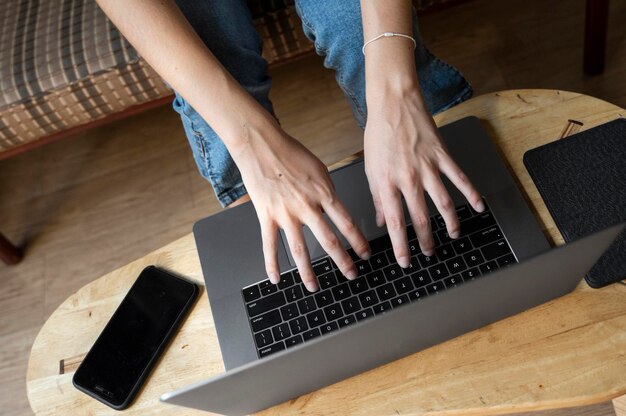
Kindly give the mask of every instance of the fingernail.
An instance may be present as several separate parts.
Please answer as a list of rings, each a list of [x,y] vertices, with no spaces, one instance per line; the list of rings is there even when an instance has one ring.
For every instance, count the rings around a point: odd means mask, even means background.
[[[279,275],[276,273],[270,273],[268,276],[271,283],[275,284],[279,283],[280,279]]]
[[[313,292],[317,291],[317,284],[314,282],[307,282],[305,285],[305,286],[309,292]]]
[[[485,206],[483,201],[481,199],[476,205],[476,210],[479,212],[483,212],[485,210]]]
[[[398,258],[398,263],[402,268],[406,268],[409,266],[410,262],[408,257],[403,256]]]
[[[425,256],[430,257],[434,255],[434,250],[426,250],[424,251],[423,252],[423,253]]]
[[[356,279],[358,275],[357,274],[355,270],[349,270],[345,275],[346,278],[350,280],[352,280]]]
[[[460,235],[459,231],[454,231],[450,233],[449,232],[450,237],[454,239],[457,239]]]
[[[361,255],[360,254],[361,259],[365,260],[369,260],[371,256],[371,252],[369,251],[366,252]]]

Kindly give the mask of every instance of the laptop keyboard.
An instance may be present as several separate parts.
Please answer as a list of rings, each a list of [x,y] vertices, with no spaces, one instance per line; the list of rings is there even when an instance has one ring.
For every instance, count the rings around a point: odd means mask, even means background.
[[[517,262],[510,247],[488,207],[483,213],[477,213],[468,204],[456,208],[461,226],[461,237],[455,240],[449,239],[443,218],[438,214],[430,218],[436,245],[435,254],[429,257],[422,254],[412,226],[407,227],[411,260],[410,266],[404,269],[397,264],[388,234],[370,241],[372,254],[369,260],[362,260],[349,248],[348,253],[353,257],[359,276],[353,281],[347,280],[328,256],[311,263],[319,284],[319,290],[314,293],[308,292],[301,281],[297,269],[284,272],[276,286],[267,279],[241,289],[259,358],[266,356],[350,325],[373,316],[455,287],[500,268]]]

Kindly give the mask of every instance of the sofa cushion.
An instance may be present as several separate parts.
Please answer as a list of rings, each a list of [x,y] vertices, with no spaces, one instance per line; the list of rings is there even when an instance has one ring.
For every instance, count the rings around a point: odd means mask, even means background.
[[[155,72],[143,62],[134,49],[119,33],[93,0],[4,0],[0,14],[0,151],[25,143],[50,134],[89,122],[171,93]]]

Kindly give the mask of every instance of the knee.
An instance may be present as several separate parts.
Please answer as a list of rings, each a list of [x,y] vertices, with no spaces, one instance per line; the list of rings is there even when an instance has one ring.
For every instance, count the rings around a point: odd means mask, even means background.
[[[326,66],[334,68],[342,58],[355,59],[361,60],[360,53],[360,48],[363,42],[363,32],[359,0],[345,0],[341,1],[331,0],[301,0],[296,2],[297,10],[307,35],[315,44],[317,52],[326,57]]]

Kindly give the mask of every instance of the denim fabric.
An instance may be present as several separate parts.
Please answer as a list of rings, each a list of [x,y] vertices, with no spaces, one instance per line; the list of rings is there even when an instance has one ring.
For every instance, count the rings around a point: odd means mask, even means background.
[[[262,41],[252,25],[251,16],[244,0],[207,0],[200,2],[192,0],[176,0],[179,6],[201,38],[220,62],[247,91],[273,115],[273,109],[268,97],[271,81],[267,74],[267,64],[261,56]],[[337,82],[347,98],[357,122],[363,129],[367,119],[367,110],[365,96],[365,67],[362,53],[363,35],[359,0],[296,0],[296,10],[302,21],[304,33],[315,44],[316,52],[324,58],[324,66],[335,71]],[[220,202],[225,207],[246,193],[239,171],[221,140],[211,128],[180,94],[176,93],[173,108],[179,112],[200,173],[210,181]],[[417,72],[425,101],[431,113],[436,114],[469,98],[472,94],[472,88],[457,70],[434,56],[425,48],[419,35],[416,15],[413,11],[413,34],[417,42],[415,54]]]

